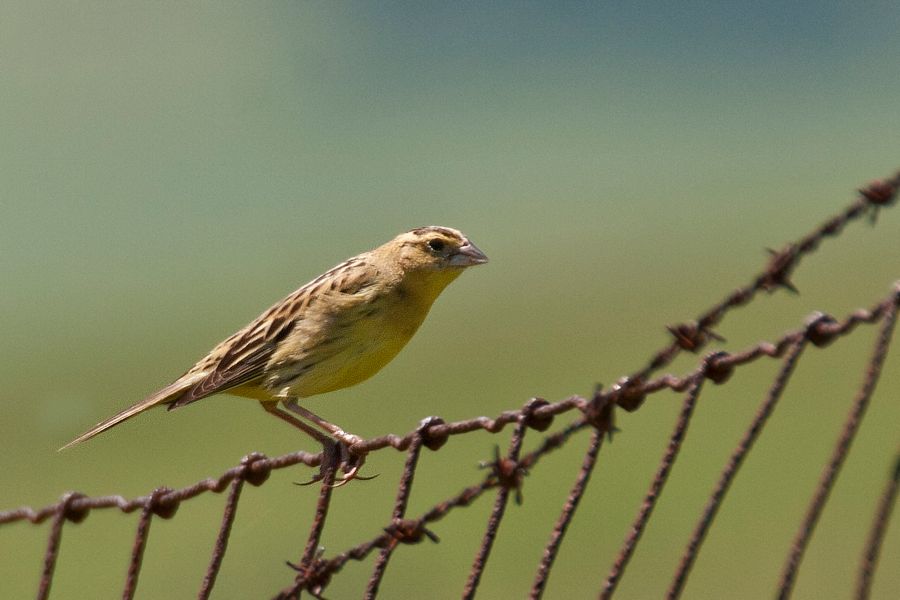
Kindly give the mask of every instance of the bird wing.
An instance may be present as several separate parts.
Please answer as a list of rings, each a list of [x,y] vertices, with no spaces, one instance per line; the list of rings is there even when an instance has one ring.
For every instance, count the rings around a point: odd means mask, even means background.
[[[206,376],[187,389],[167,406],[170,411],[205,397],[262,379],[273,356],[280,344],[295,328],[297,324],[314,303],[327,302],[326,297],[336,292],[348,295],[356,295],[371,286],[378,271],[361,256],[350,259],[321,275],[274,305],[243,329],[217,346],[206,358],[197,363],[185,376],[195,372],[206,371]]]

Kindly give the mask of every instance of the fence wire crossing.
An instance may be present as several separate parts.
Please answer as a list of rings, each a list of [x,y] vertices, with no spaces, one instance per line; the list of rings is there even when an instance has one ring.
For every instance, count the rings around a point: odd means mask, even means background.
[[[140,512],[122,595],[133,599],[153,518],[172,519],[181,503],[207,492],[228,492],[217,537],[197,598],[210,598],[222,563],[244,485],[262,486],[273,470],[299,465],[318,469],[319,494],[308,537],[289,583],[272,597],[293,600],[305,592],[320,599],[331,581],[349,561],[363,561],[375,555],[364,598],[375,598],[394,551],[400,546],[439,540],[430,527],[457,509],[471,505],[495,489],[494,502],[485,531],[464,586],[463,598],[474,599],[511,495],[519,503],[524,480],[546,455],[566,444],[577,432],[590,430],[590,443],[538,563],[528,598],[542,598],[555,560],[590,479],[604,440],[614,432],[616,410],[637,411],[649,395],[667,389],[684,393],[682,408],[649,487],[607,576],[597,582],[599,598],[612,598],[646,528],[684,442],[696,403],[705,385],[723,385],[738,368],[766,357],[780,360],[780,367],[753,419],[730,456],[704,506],[668,588],[667,598],[681,597],[692,568],[721,505],[742,464],[761,433],[808,346],[826,347],[865,324],[879,329],[861,383],[786,557],[776,595],[783,599],[790,596],[807,547],[869,404],[890,346],[900,304],[900,283],[896,283],[887,295],[868,308],[858,309],[840,319],[821,313],[812,314],[801,327],[737,352],[711,352],[684,376],[654,375],[685,351],[697,353],[718,336],[712,329],[733,309],[748,305],[761,291],[796,290],[789,277],[803,259],[828,238],[839,236],[847,225],[895,204],[900,180],[900,175],[867,185],[849,206],[798,240],[772,252],[767,266],[758,274],[692,321],[670,326],[671,342],[654,354],[645,367],[588,397],[575,396],[553,403],[535,397],[518,410],[507,410],[495,418],[481,417],[449,423],[437,417],[424,418],[416,429],[402,436],[392,434],[362,441],[347,449],[348,461],[390,447],[407,453],[393,508],[381,533],[331,557],[322,555],[319,544],[327,519],[341,448],[326,448],[320,453],[296,452],[272,458],[254,452],[217,478],[209,478],[179,490],[160,488],[145,496],[129,499],[119,496],[88,497],[71,491],[54,504],[35,510],[29,506],[0,513],[0,525],[26,520],[36,524],[51,521],[37,594],[38,599],[48,598],[65,525],[84,521],[91,511],[114,507],[125,513]],[[437,452],[451,436],[482,430],[496,434],[514,423],[509,449],[489,463],[484,478],[414,517],[406,513],[422,448]],[[896,466],[884,486],[858,566],[856,598],[868,598],[900,483],[900,448],[896,449]],[[545,435],[535,450],[522,454],[523,441],[530,431],[549,432],[557,415],[578,415],[562,428]]]

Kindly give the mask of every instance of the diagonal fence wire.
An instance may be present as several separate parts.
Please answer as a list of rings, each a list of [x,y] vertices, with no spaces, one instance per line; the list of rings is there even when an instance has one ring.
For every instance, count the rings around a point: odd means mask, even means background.
[[[221,493],[229,489],[220,527],[197,598],[209,598],[222,564],[244,483],[263,485],[272,470],[299,465],[322,468],[319,499],[300,561],[292,566],[297,573],[292,584],[277,594],[277,598],[299,598],[303,591],[320,598],[331,579],[350,561],[361,561],[380,549],[364,597],[375,599],[392,553],[398,547],[438,538],[427,528],[458,508],[471,505],[494,488],[498,489],[485,533],[465,585],[463,597],[474,598],[512,492],[519,501],[524,477],[545,455],[565,445],[571,437],[586,428],[593,432],[575,481],[540,559],[530,597],[541,598],[555,559],[588,484],[605,435],[612,434],[616,408],[632,411],[642,406],[649,395],[667,389],[686,393],[685,403],[668,446],[630,532],[599,594],[610,598],[623,573],[658,500],[682,442],[705,379],[722,385],[735,369],[764,357],[782,358],[782,366],[754,420],[730,458],[696,526],[669,591],[669,597],[679,597],[704,538],[743,460],[762,430],[807,342],[822,347],[852,332],[859,324],[880,324],[880,334],[864,380],[787,559],[779,592],[784,599],[790,595],[800,562],[868,405],[890,343],[900,295],[900,284],[872,308],[856,310],[841,321],[817,312],[802,328],[789,332],[772,342],[762,342],[736,353],[715,352],[705,357],[697,368],[680,377],[669,374],[653,377],[683,351],[698,353],[712,340],[720,339],[712,329],[732,310],[749,304],[761,291],[796,290],[789,278],[804,257],[814,251],[828,238],[838,236],[848,224],[894,204],[900,182],[900,172],[894,178],[869,184],[849,206],[798,240],[772,253],[768,264],[759,274],[698,316],[695,320],[670,326],[671,342],[654,354],[645,367],[590,398],[575,396],[553,403],[534,398],[518,410],[505,411],[493,419],[484,416],[448,424],[436,417],[424,420],[416,430],[402,436],[391,434],[356,443],[346,451],[352,458],[389,447],[408,453],[389,522],[378,535],[330,558],[325,558],[319,544],[328,514],[335,473],[325,452],[339,452],[335,447],[316,454],[297,452],[274,458],[252,453],[227,472],[178,490],[161,488],[148,495],[129,500],[119,496],[91,497],[68,492],[56,503],[37,510],[26,507],[0,513],[0,525],[25,520],[37,524],[52,518],[37,595],[48,599],[66,521],[80,523],[95,509],[116,508],[125,513],[141,510],[122,596],[133,598],[153,517],[173,518],[180,503],[207,492]],[[421,449],[439,450],[451,436],[482,430],[496,434],[515,422],[516,426],[507,456],[496,456],[483,480],[436,504],[417,518],[405,517]],[[880,500],[860,565],[857,597],[868,597],[877,558],[897,496],[900,462]],[[556,416],[573,411],[582,414],[563,428],[544,437],[538,447],[519,458],[526,430],[547,431]]]
[[[736,476],[743,462],[773,411],[783,392],[806,345],[808,338],[802,338],[792,345],[782,361],[782,366],[749,428],[745,433],[721,474],[718,482],[711,495],[695,528],[667,594],[667,598],[679,598],[704,540],[731,484]],[[811,325],[815,324],[817,320],[812,320]]]
[[[125,586],[122,595],[123,600],[130,600],[134,598],[145,548],[148,540],[151,521],[153,516],[156,499],[168,490],[161,488],[153,492],[141,512],[136,533],[135,534],[131,557],[126,577]]]
[[[223,513],[222,521],[208,568],[204,576],[198,596],[199,600],[207,600],[210,596],[223,560],[231,530],[236,514],[237,505],[244,483],[244,479],[234,479],[229,486],[230,490]]]
[[[887,531],[887,526],[900,490],[900,448],[898,448],[891,474],[881,496],[865,547],[858,574],[856,599],[864,600],[870,597],[871,587],[875,569],[883,541]]]
[[[565,534],[577,509],[592,474],[603,439],[604,429],[596,428],[592,433],[590,443],[584,457],[575,482],[569,494],[545,548],[530,592],[529,597],[535,600],[541,598],[544,592],[551,568],[555,560]]]
[[[865,377],[845,422],[843,430],[833,450],[831,459],[822,474],[821,479],[785,563],[778,595],[780,600],[785,600],[790,597],[800,563],[835,482],[849,451],[879,378],[891,341],[895,323],[900,290],[899,285],[895,290],[895,301],[890,303],[883,318],[873,353],[867,365]]]
[[[501,484],[488,523],[481,545],[476,555],[462,596],[464,600],[470,600],[474,597],[489,556],[507,505],[510,491],[515,491],[517,504],[521,503],[521,486],[524,473],[518,461],[529,418],[534,409],[546,402],[534,398],[523,410],[511,439],[509,451],[506,457],[500,458],[498,446],[494,462],[488,465],[493,469],[494,475]]]
[[[397,495],[391,517],[392,524],[397,527],[401,527],[411,493],[414,476],[421,452],[423,441],[422,431],[435,423],[436,418],[426,418],[420,423],[419,432],[407,450],[407,458],[398,488]],[[376,597],[390,558],[401,539],[399,536],[383,547],[376,561],[364,595],[365,599],[372,599]]]
[[[704,380],[699,378],[694,381],[685,397],[682,409],[659,467],[617,558],[604,584],[599,597],[604,600],[611,598],[622,575],[635,550],[667,481],[685,438]]]

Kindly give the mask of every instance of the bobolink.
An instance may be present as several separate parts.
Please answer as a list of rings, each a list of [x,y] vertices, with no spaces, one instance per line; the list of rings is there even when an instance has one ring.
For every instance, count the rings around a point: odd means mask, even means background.
[[[171,410],[223,391],[258,400],[267,411],[295,425],[323,443],[332,439],[307,423],[279,409],[278,404],[328,432],[331,436],[349,446],[361,440],[298,405],[298,399],[355,385],[371,377],[395,357],[421,325],[435,299],[465,268],[487,262],[487,257],[458,230],[430,225],[408,231],[379,247],[346,260],[287,296],[215,348],[175,381],[141,401],[98,424],[62,448],[67,448],[90,438],[154,406],[165,405]]]

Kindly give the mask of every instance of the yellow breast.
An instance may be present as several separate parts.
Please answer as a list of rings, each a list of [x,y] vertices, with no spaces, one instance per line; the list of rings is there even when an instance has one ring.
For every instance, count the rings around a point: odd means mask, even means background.
[[[278,354],[293,355],[293,360],[284,361],[283,369],[288,373],[293,369],[298,373],[287,385],[289,394],[298,397],[306,397],[355,385],[371,377],[392,360],[409,341],[421,325],[438,295],[459,273],[451,272],[419,281],[408,281],[373,294],[366,302],[354,303],[337,312],[320,314],[318,320],[309,316],[306,323],[299,324],[292,340],[285,340],[285,349]],[[278,367],[274,367],[273,375],[278,376]]]

